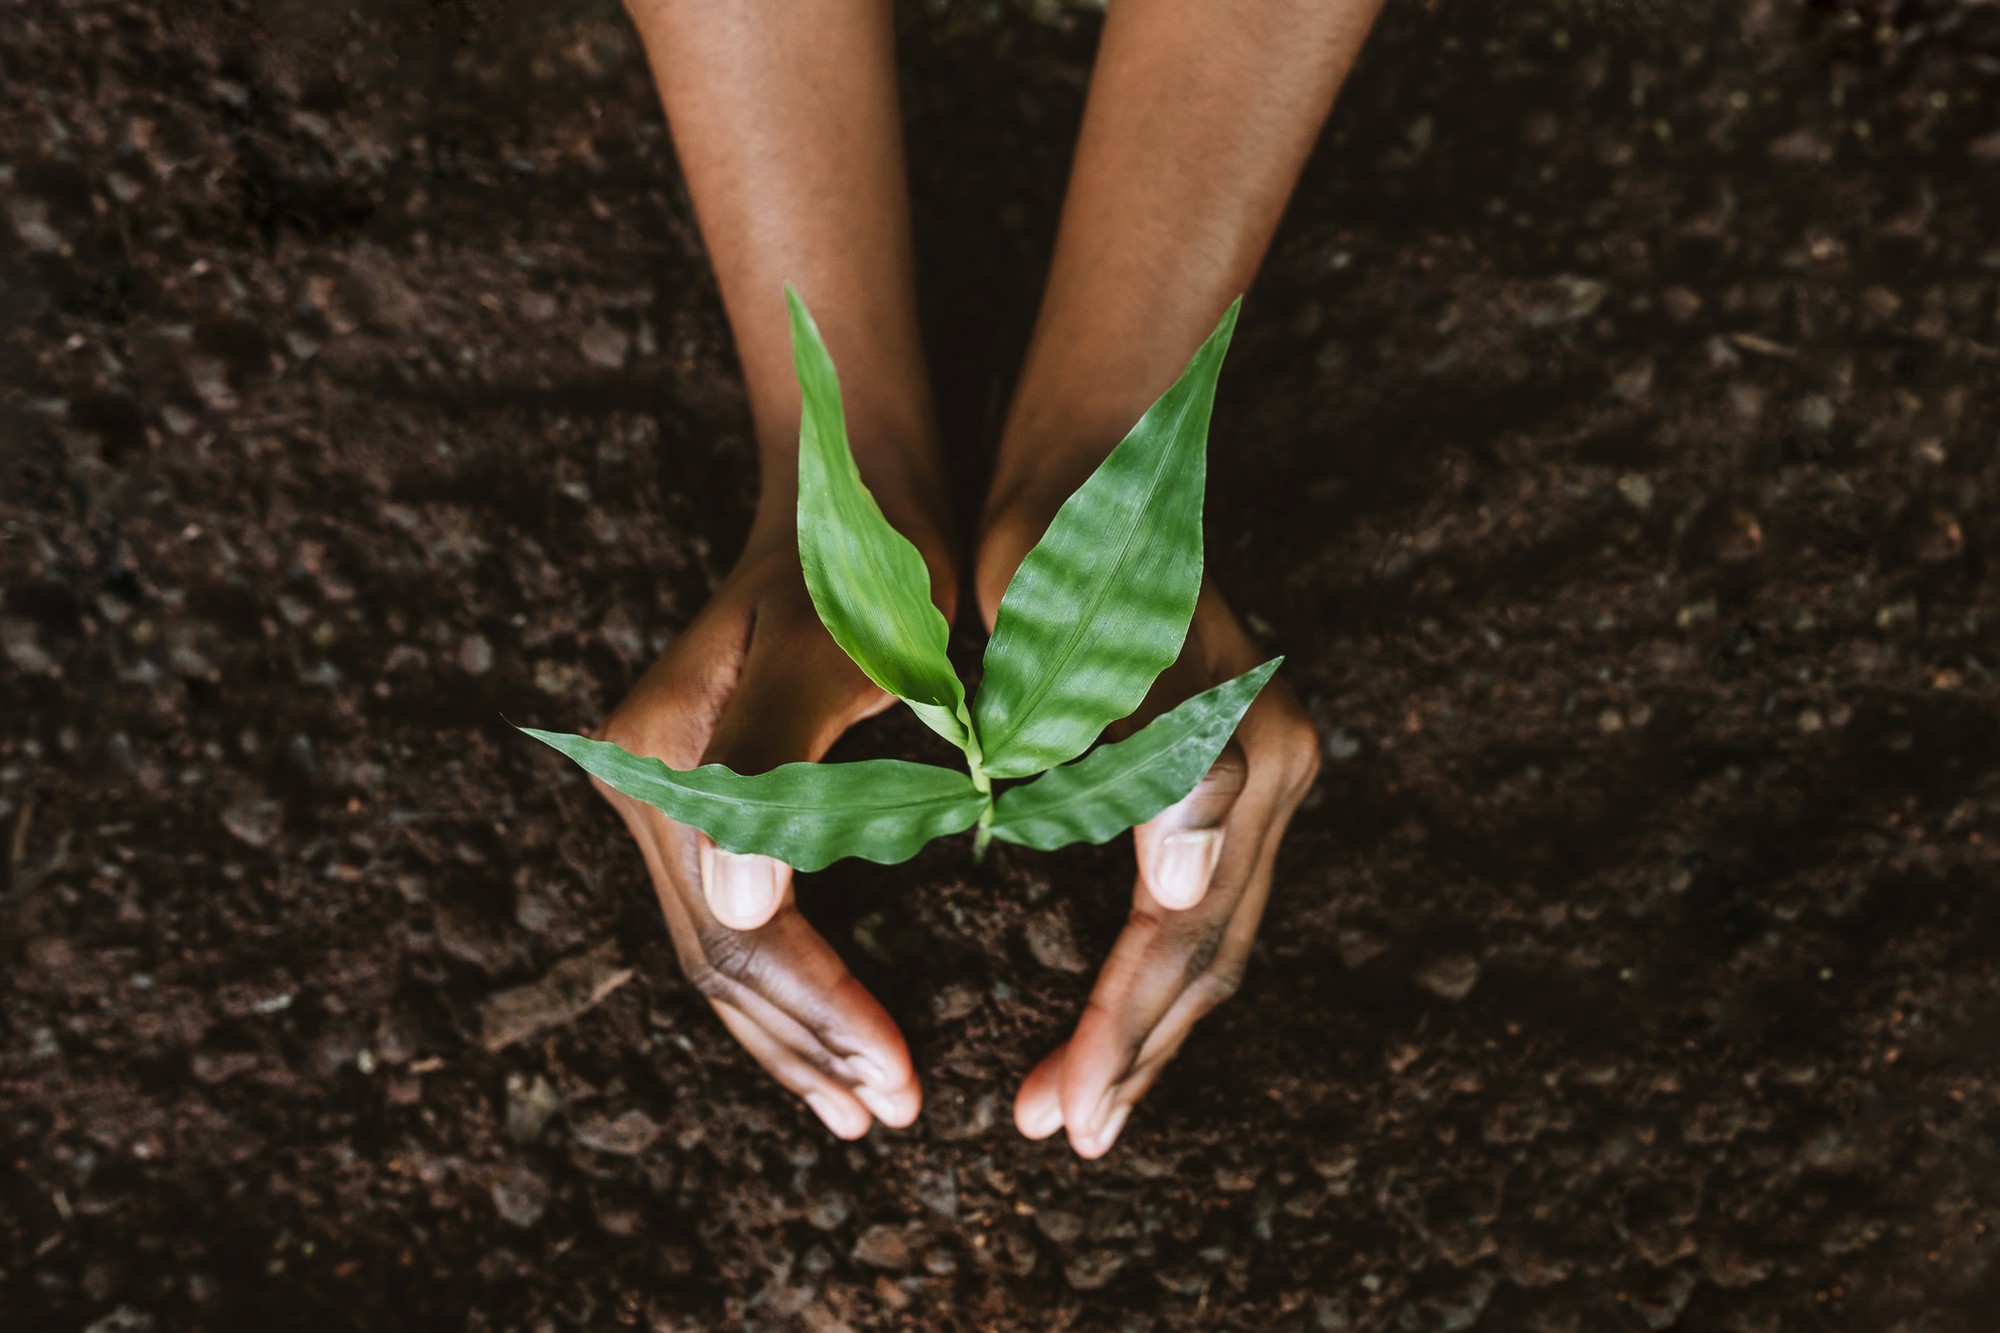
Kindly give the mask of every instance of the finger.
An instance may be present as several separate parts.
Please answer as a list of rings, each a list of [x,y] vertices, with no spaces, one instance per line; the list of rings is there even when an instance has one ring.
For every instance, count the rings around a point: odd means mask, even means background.
[[[907,1046],[896,1024],[818,932],[798,912],[789,892],[769,922],[752,932],[731,931],[708,911],[705,899],[692,889],[699,854],[693,833],[647,807],[622,807],[651,873],[682,969],[721,1014],[724,1004],[756,1025],[773,1041],[850,1092],[885,1123],[899,1128],[913,1122],[921,1107],[921,1094]]]
[[[1194,1023],[1229,993],[1248,953],[1268,894],[1278,843],[1292,807],[1281,784],[1259,778],[1253,767],[1230,804],[1211,881],[1217,888],[1192,908],[1176,909],[1157,898],[1144,875],[1135,883],[1133,912],[1104,966],[1068,1049],[1061,1085],[1063,1118],[1075,1150],[1085,1157],[1099,1156],[1114,1143],[1134,1102],[1184,1041]]]
[[[1197,1023],[1233,992],[1249,955],[1269,893],[1279,841],[1276,835],[1268,839],[1252,880],[1222,928],[1208,964],[1192,976],[1141,1041],[1124,1074],[1116,1080],[1106,1096],[1113,1107],[1133,1105],[1147,1093],[1179,1051]],[[1116,1134],[1105,1134],[1104,1149]]]
[[[814,1110],[838,1134],[865,1133],[871,1115],[893,1126],[912,1122],[922,1097],[900,1031],[824,940],[795,910],[789,868],[767,858],[730,858],[702,835],[640,802],[606,791],[642,851],[682,966],[738,1039],[787,1086],[813,1099]],[[745,584],[714,602],[651,671],[605,728],[606,738],[686,768],[712,757],[748,773],[794,759],[817,758],[846,724],[875,705],[866,682],[824,634],[804,635],[795,626],[813,613],[795,571],[789,583]],[[797,667],[796,684],[772,667],[783,660]]]
[[[722,978],[710,978],[709,995],[741,1010],[788,1049],[845,1087],[884,1123],[900,1128],[913,1122],[921,1106],[921,1091],[903,1035],[875,997],[855,978],[831,946],[788,902],[773,920],[759,931],[739,936],[740,954],[716,959]]]
[[[1201,902],[1219,862],[1228,818],[1247,782],[1248,766],[1242,745],[1233,738],[1190,794],[1133,831],[1139,879],[1162,908],[1182,912]]]
[[[782,1085],[802,1098],[832,1133],[843,1139],[857,1139],[866,1134],[873,1121],[869,1110],[851,1091],[823,1074],[778,1041],[758,1023],[729,1003],[715,1002],[714,1009],[741,1045]]]
[[[1064,1043],[1043,1059],[1024,1080],[1017,1094],[1014,1111],[1017,1128],[1027,1138],[1037,1140],[1047,1138],[1062,1127],[1061,1078],[1068,1043]]]
[[[1184,992],[1186,946],[1178,944],[1163,927],[1162,914],[1135,912],[1119,939],[1067,1047],[1058,1090],[1063,1123],[1074,1151],[1086,1158],[1100,1157],[1119,1136],[1131,1102],[1118,1094],[1154,1024]]]
[[[1133,1104],[1177,1051],[1194,1024],[1228,993],[1228,984],[1209,979],[1233,975],[1233,971],[1209,972],[1212,965],[1235,970],[1242,963],[1230,947],[1233,913],[1217,898],[1191,912],[1169,912],[1157,906],[1135,909],[1068,1044],[1059,1093],[1063,1121],[1075,1152],[1088,1159],[1103,1155],[1119,1137]],[[1255,925],[1241,935],[1241,951],[1246,954]],[[1219,873],[1227,878],[1233,868],[1225,864]]]
[[[1141,881],[1160,908],[1178,911],[1193,907],[1203,896],[1220,857],[1226,821],[1245,785],[1248,767],[1241,746],[1233,740],[1190,795],[1135,832]],[[1065,1125],[1061,1089],[1067,1043],[1042,1061],[1026,1078],[1016,1096],[1016,1126],[1030,1139],[1044,1138]],[[1116,1134],[1106,1136],[1105,1148]]]
[[[803,918],[789,892],[772,919],[754,931],[736,931],[697,916],[701,904],[685,903],[669,909],[670,923],[676,910],[691,916],[689,935],[697,942],[696,957],[683,959],[683,965],[712,1002],[732,1007],[757,1024],[780,1045],[843,1086],[885,1123],[898,1128],[912,1123],[921,1107],[921,1092],[905,1040],[890,1015],[852,973],[831,945]]]

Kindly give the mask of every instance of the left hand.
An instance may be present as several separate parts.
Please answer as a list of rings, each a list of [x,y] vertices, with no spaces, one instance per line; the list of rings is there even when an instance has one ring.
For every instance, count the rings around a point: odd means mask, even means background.
[[[1027,1075],[1015,1099],[1015,1121],[1023,1135],[1039,1140],[1065,1128],[1072,1148],[1083,1158],[1101,1157],[1116,1141],[1134,1104],[1150,1089],[1198,1021],[1239,986],[1270,890],[1278,847],[1289,821],[1319,772],[1319,746],[1310,718],[1284,680],[1274,677],[1251,706],[1230,743],[1191,794],[1134,831],[1137,871],[1130,918],[1106,961],[1074,1034]],[[1205,582],[1180,659],[1160,677],[1128,731],[1195,694],[1251,669],[1270,655],[1257,649],[1214,587]],[[990,628],[1004,584],[1032,541],[1002,525],[989,530],[980,561],[981,602]]]

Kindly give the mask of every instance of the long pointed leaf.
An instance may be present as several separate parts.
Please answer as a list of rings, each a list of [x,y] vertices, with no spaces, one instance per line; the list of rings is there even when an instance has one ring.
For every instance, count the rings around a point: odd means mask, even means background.
[[[1082,754],[1108,724],[1136,710],[1157,676],[1179,655],[1200,589],[1207,432],[1217,378],[1241,302],[1234,303],[1175,384],[1154,404],[1084,484],[1064,503],[1041,540],[1024,559],[1005,592],[985,656],[984,678],[973,707],[987,772],[996,777],[1026,777]]]
[[[963,687],[946,655],[948,624],[931,599],[929,570],[921,554],[886,518],[861,478],[848,441],[837,373],[815,323],[796,291],[787,283],[795,368],[802,392],[797,519],[800,552],[807,587],[819,617],[842,649],[876,684],[906,701],[932,729],[963,748],[971,734]]]
[[[521,728],[528,735],[543,741],[619,791],[658,808],[674,820],[700,829],[726,850],[772,856],[802,871],[813,871],[849,856],[891,865],[908,859],[931,839],[969,829],[986,809],[986,798],[963,772],[897,760],[870,760],[851,763],[792,763],[756,775],[742,775],[716,763],[685,771],[672,769],[660,760],[632,755],[617,745],[576,735]]]
[[[1279,657],[1183,702],[1130,737],[1098,748],[1083,760],[1051,770],[1033,782],[1000,793],[991,830],[992,837],[1046,851],[1081,841],[1101,844],[1124,829],[1148,820],[1191,792],[1221,752],[1248,707],[1283,659]]]

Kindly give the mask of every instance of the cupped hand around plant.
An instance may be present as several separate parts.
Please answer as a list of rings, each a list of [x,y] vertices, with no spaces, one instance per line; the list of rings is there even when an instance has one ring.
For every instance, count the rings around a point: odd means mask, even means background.
[[[1032,1074],[1016,1108],[1022,1127],[1039,1138],[1066,1124],[1080,1153],[1100,1155],[1194,1021],[1234,985],[1267,896],[1277,840],[1314,774],[1313,731],[1288,693],[1248,711],[1283,659],[1257,662],[1250,641],[1201,576],[1208,415],[1239,307],[1232,305],[1180,375],[1110,452],[1043,450],[1025,482],[1017,470],[990,510],[979,575],[990,638],[977,697],[968,697],[946,653],[948,621],[934,601],[949,580],[936,525],[911,527],[907,496],[886,513],[857,469],[832,360],[801,298],[788,292],[802,415],[792,520],[764,504],[745,566],[598,739],[524,728],[607,784],[647,851],[685,961],[737,1035],[841,1133],[865,1131],[868,1111],[899,1125],[917,1108],[906,1051],[889,1021],[789,907],[789,865],[811,871],[846,856],[899,863],[932,839],[974,829],[976,853],[994,839],[1048,852],[1079,841],[1101,843],[1136,825],[1140,875],[1133,918],[1071,1043]],[[964,771],[900,760],[814,763],[845,726],[886,706],[896,696],[964,754]],[[814,1006],[812,989],[841,1002]]]
[[[728,854],[699,831],[599,781],[593,784],[618,811],[641,849],[683,969],[741,1044],[784,1086],[801,1097],[836,1136],[856,1139],[877,1119],[898,1128],[914,1121],[922,1099],[905,1040],[892,1019],[796,908],[791,868],[770,857]],[[740,773],[759,773],[788,762],[818,760],[848,727],[889,707],[894,698],[869,681],[828,634],[815,612],[802,576],[796,536],[788,523],[772,523],[758,533],[713,600],[663,654],[600,729],[599,737],[681,770],[718,762]],[[955,589],[949,559],[935,543],[925,554],[939,575],[933,586]]]
[[[1200,1019],[1237,989],[1270,892],[1278,846],[1293,814],[1318,774],[1319,751],[1314,727],[1292,690],[1278,676],[1258,694],[1212,767],[1189,795],[1133,830],[1137,869],[1130,916],[1101,972],[1073,1035],[1029,1072],[1015,1099],[1015,1119],[1022,1133],[1039,1140],[1066,1128],[1073,1149],[1088,1159],[1103,1155],[1116,1141],[1134,1104],[1149,1090]],[[1191,697],[1254,668],[1264,659],[1211,581],[1204,580],[1180,658],[1158,678],[1140,711],[1111,734],[1126,735]],[[990,630],[1012,575],[1069,492],[1071,482],[1058,474],[1049,485],[1024,484],[989,509],[974,574],[982,615]]]

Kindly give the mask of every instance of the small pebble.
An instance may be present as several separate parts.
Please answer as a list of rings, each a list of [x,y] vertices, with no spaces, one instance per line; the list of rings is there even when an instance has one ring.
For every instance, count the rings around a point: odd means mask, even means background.
[[[514,1165],[503,1170],[492,1185],[491,1194],[496,1209],[502,1219],[512,1225],[524,1229],[532,1227],[539,1221],[546,1209],[550,1196],[549,1186],[541,1176],[526,1166]]]
[[[1094,1250],[1074,1257],[1065,1267],[1065,1278],[1072,1289],[1083,1291],[1098,1290],[1111,1282],[1127,1263],[1127,1256],[1113,1250]]]
[[[1323,752],[1328,759],[1335,762],[1345,761],[1358,755],[1362,749],[1362,742],[1341,728],[1334,728],[1326,733],[1322,745]]]
[[[614,1118],[592,1118],[572,1126],[572,1136],[583,1146],[608,1155],[631,1157],[644,1153],[658,1139],[661,1128],[642,1111],[633,1108]]]
[[[1056,1244],[1065,1245],[1073,1243],[1083,1235],[1084,1221],[1079,1215],[1059,1209],[1046,1209],[1037,1212],[1034,1219],[1036,1227],[1043,1235]]]
[[[1665,290],[1660,297],[1661,307],[1668,317],[1678,323],[1686,323],[1699,313],[1703,304],[1701,297],[1685,286],[1676,285]]]
[[[1824,434],[1831,430],[1835,420],[1836,412],[1832,401],[1824,395],[1814,394],[1801,399],[1795,410],[1795,421],[1801,430],[1811,434]]]
[[[263,848],[271,844],[283,829],[283,806],[272,799],[244,798],[225,808],[221,818],[225,829],[238,840],[254,848]]]
[[[547,1079],[538,1074],[531,1080],[518,1072],[508,1076],[506,1087],[505,1133],[514,1143],[525,1144],[535,1141],[561,1106],[561,1099]]]
[[[495,660],[494,648],[484,635],[474,634],[463,639],[459,652],[459,664],[464,671],[473,676],[483,675],[491,669]]]
[[[46,202],[29,196],[18,195],[9,202],[9,212],[14,231],[30,250],[42,253],[61,253],[69,248],[61,230],[51,224]]]
[[[1466,954],[1452,954],[1434,960],[1419,968],[1415,975],[1416,982],[1425,989],[1447,1000],[1458,1001],[1469,995],[1480,979],[1481,969],[1478,960]]]
[[[1617,396],[1630,403],[1642,403],[1650,396],[1655,376],[1655,365],[1651,358],[1644,358],[1620,373],[1613,380],[1612,389]]]
[[[910,1266],[912,1258],[908,1241],[899,1228],[885,1224],[878,1224],[863,1230],[850,1255],[855,1262],[876,1268],[902,1270]]]
[[[21,672],[32,675],[49,674],[56,670],[56,661],[40,645],[37,627],[29,621],[11,618],[0,621],[0,650]]]
[[[1029,949],[1037,961],[1045,967],[1072,974],[1082,974],[1091,966],[1079,949],[1066,919],[1058,910],[1038,912],[1026,925],[1025,934]]]
[[[831,1231],[846,1221],[853,1211],[851,1201],[846,1194],[833,1190],[817,1198],[808,1208],[805,1216],[808,1224],[817,1230]]]
[[[614,370],[623,367],[631,345],[631,335],[601,319],[589,327],[579,338],[579,346],[587,362],[604,369]]]

